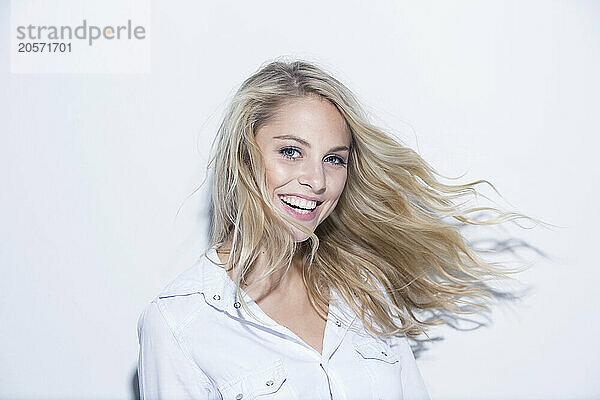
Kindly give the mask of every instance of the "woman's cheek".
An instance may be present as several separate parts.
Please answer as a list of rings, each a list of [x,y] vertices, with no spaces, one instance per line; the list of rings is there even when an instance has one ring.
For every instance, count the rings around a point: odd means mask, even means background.
[[[266,172],[268,185],[270,190],[273,190],[287,183],[291,178],[293,180],[294,166],[281,160],[272,160],[267,163]]]

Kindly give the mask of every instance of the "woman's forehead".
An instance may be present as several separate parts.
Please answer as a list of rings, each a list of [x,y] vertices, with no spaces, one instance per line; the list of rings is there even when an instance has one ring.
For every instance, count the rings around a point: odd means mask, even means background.
[[[344,118],[335,106],[330,101],[319,96],[314,95],[288,101],[280,106],[272,118],[259,128],[259,132],[263,131],[269,139],[287,139],[292,136],[302,139],[307,142],[330,141],[342,142],[348,145],[351,139],[350,131]]]

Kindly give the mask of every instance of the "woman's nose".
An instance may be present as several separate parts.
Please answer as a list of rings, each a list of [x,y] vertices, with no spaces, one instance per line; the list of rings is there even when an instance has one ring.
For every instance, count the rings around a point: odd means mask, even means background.
[[[298,180],[300,184],[310,186],[313,192],[320,193],[325,189],[326,181],[325,172],[322,164],[319,160],[319,162],[307,162],[303,163],[303,165],[299,167],[298,176]]]

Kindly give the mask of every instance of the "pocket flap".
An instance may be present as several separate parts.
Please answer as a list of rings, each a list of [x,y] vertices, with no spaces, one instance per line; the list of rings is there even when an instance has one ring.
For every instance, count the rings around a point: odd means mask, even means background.
[[[287,375],[285,369],[280,359],[268,366],[246,374],[219,388],[223,396],[223,400],[234,399],[239,400],[262,399],[265,395],[264,399],[271,398],[267,396],[282,391],[287,379]]]
[[[282,362],[279,359],[275,364],[263,370],[248,375],[245,379],[248,389],[256,396],[271,394],[280,390],[287,378]]]
[[[384,342],[379,340],[373,339],[369,339],[355,344],[355,348],[358,353],[365,359],[373,359],[382,361],[391,364],[397,363],[399,360],[399,358],[395,352]]]

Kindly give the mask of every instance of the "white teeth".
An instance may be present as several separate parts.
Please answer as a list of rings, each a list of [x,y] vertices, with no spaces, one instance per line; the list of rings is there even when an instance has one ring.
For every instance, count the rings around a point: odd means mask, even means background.
[[[311,212],[311,210],[304,210],[300,209],[296,209],[294,210],[300,214],[307,214]]]
[[[314,201],[308,200],[294,196],[285,195],[281,195],[280,198],[286,202],[292,205],[303,208],[303,209],[307,209],[307,213],[311,211],[316,208],[318,202]],[[296,210],[299,212],[304,214],[303,210]]]

